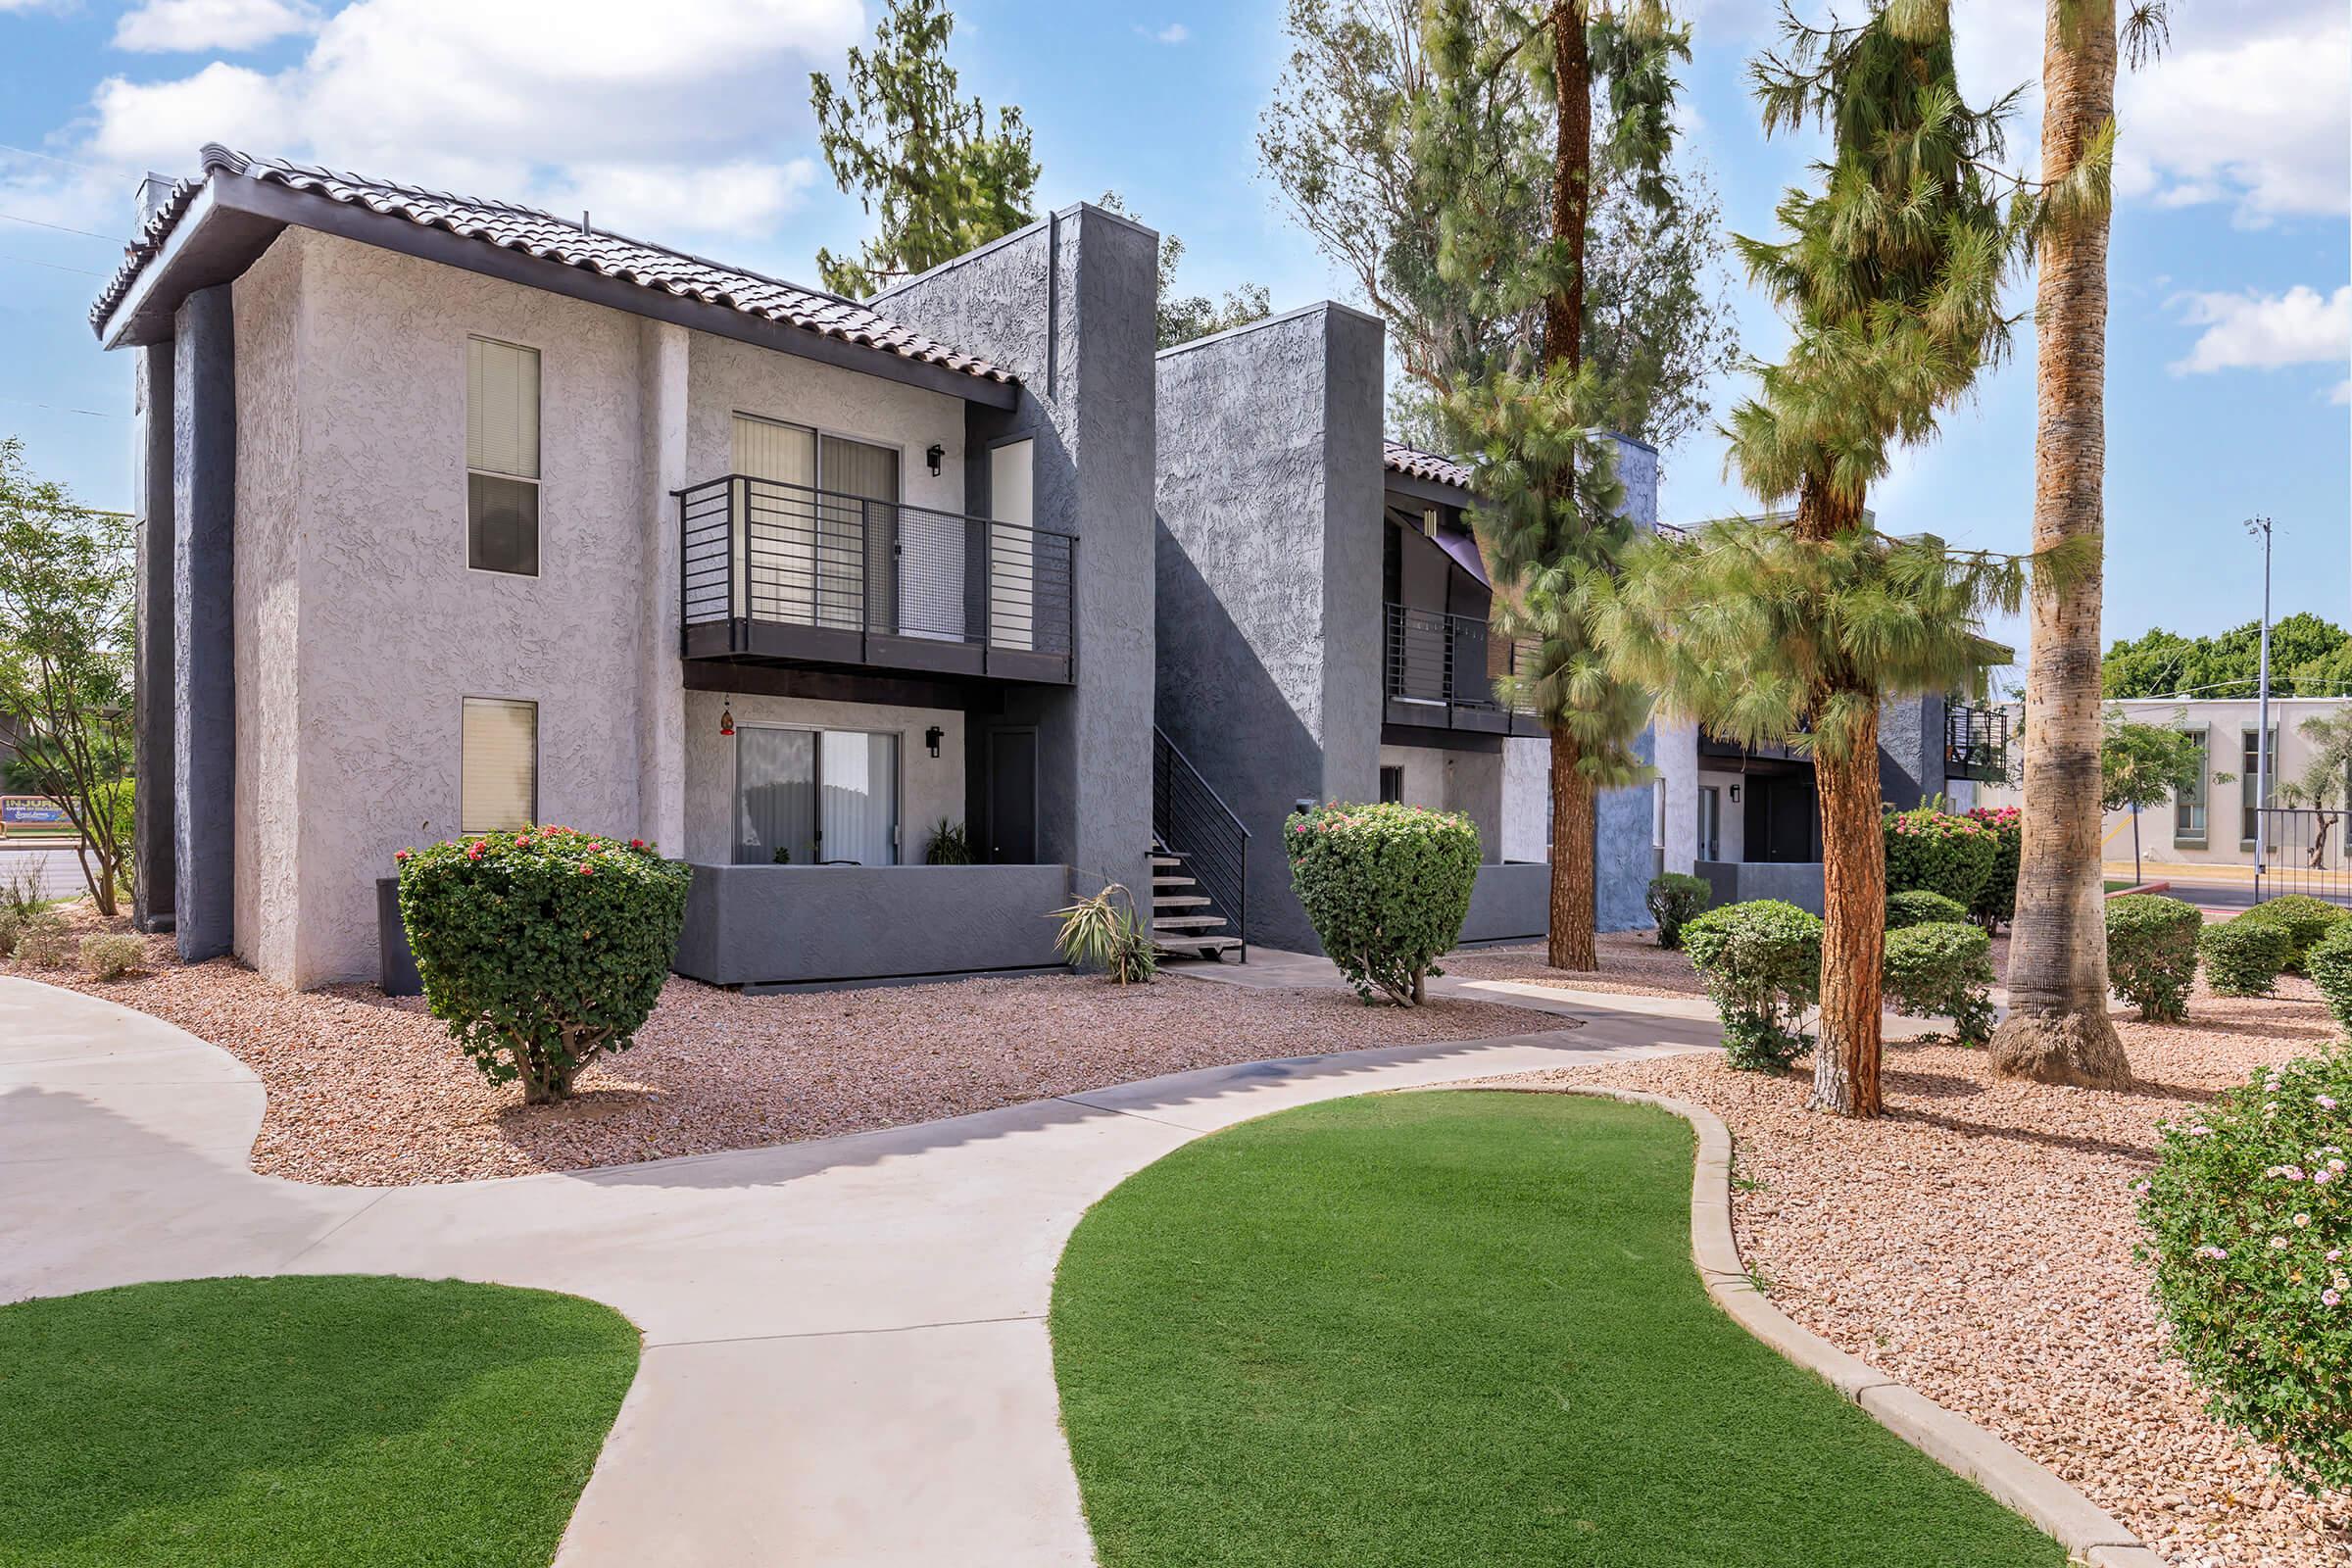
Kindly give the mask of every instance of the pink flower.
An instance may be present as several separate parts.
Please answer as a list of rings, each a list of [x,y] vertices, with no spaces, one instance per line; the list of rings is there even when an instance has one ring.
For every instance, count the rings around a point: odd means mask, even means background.
[[[631,850],[644,851],[648,846],[643,839],[633,838],[629,841]]]
[[[588,861],[583,861],[579,864],[578,873],[583,876],[587,876],[592,874],[592,866]]]
[[[407,849],[395,851],[393,858],[397,862],[404,862],[411,857],[411,851]]]
[[[532,841],[528,835],[518,835],[514,842],[516,848],[528,848]]]
[[[2332,1097],[2322,1093],[2317,1097],[2317,1102],[2322,1108],[2332,1109],[2336,1108],[2338,1102]]]
[[[2341,1299],[2341,1295],[2337,1290],[2330,1288],[2323,1291],[2321,1297],[2322,1303],[2330,1307],[2338,1305]]]

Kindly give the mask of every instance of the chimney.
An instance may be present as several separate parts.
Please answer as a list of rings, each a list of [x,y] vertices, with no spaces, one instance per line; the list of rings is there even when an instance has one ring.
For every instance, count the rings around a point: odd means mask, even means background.
[[[138,221],[143,225],[168,201],[174,182],[170,176],[150,171],[139,183],[136,200]]]

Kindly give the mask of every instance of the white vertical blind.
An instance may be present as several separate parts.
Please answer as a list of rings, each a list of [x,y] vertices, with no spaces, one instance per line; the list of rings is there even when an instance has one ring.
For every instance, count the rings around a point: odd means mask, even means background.
[[[532,479],[540,477],[540,357],[535,349],[470,336],[467,341],[467,466],[471,469]]]
[[[990,528],[989,642],[997,647],[1025,650],[1034,648],[1034,542],[1028,526],[1033,520],[1033,442],[1026,440],[1002,444],[990,450],[991,517],[998,523],[1018,525]]]
[[[876,629],[891,629],[896,618],[891,599],[893,553],[900,489],[900,455],[898,450],[827,435],[820,440],[820,487],[836,496],[860,498],[894,505],[869,506],[829,497],[822,509],[819,556],[825,566],[819,596],[819,623],[855,627],[864,623],[869,606]]]
[[[531,702],[497,699],[466,698],[463,703],[463,723],[460,832],[471,834],[516,830],[536,818],[537,705]]]
[[[788,863],[806,865],[815,861],[816,735],[813,731],[744,725],[737,733],[737,828],[734,859],[743,864]],[[785,859],[778,861],[777,851],[784,851]]]
[[[745,561],[745,529],[750,529],[750,570],[735,572],[735,614],[801,624],[814,623],[817,558],[809,496],[797,492],[753,492],[746,516],[740,504],[733,519],[732,556],[737,563]],[[812,429],[736,413],[732,429],[732,472],[811,490],[816,482],[816,438]]]
[[[897,860],[897,734],[827,731],[821,733],[819,770],[822,798],[822,859],[888,866]]]

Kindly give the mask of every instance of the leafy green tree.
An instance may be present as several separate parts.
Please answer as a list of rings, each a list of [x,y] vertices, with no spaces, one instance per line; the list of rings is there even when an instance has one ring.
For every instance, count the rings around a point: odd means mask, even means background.
[[[1794,498],[1793,512],[1707,525],[1687,546],[1656,539],[1636,548],[1618,584],[1592,579],[1593,625],[1617,674],[1660,692],[1667,706],[1748,747],[1779,742],[1811,750],[1821,801],[1826,888],[1821,1021],[1811,1104],[1858,1118],[1880,1113],[1881,1000],[1886,876],[1877,749],[1880,705],[1889,697],[1983,688],[1984,673],[2009,656],[1976,631],[1985,608],[2014,609],[2026,585],[2021,562],[1948,551],[1937,538],[1895,541],[1874,531],[1864,506],[1894,446],[1928,440],[1938,416],[2008,344],[1998,290],[2022,244],[2027,214],[2004,206],[1984,171],[2000,156],[2005,103],[1972,111],[1958,94],[1947,7],[1934,0],[1874,5],[1861,23],[1813,28],[1788,16],[1782,45],[1752,68],[1768,134],[1818,122],[1831,132],[1834,159],[1813,165],[1815,189],[1790,191],[1778,208],[1784,238],[1738,240],[1749,271],[1789,317],[1795,339],[1782,364],[1756,368],[1761,388],[1731,418],[1732,466],[1767,504]]]
[[[1157,257],[1156,342],[1160,350],[1265,318],[1270,313],[1270,294],[1264,285],[1246,282],[1225,293],[1221,302],[1202,296],[1178,295],[1177,271],[1186,247],[1176,235],[1162,233]],[[1105,192],[1098,204],[1104,210],[1143,221],[1115,192]]]
[[[1286,21],[1293,50],[1259,123],[1260,164],[1297,220],[1383,320],[1401,374],[1391,393],[1391,428],[1399,438],[1439,451],[1456,451],[1462,435],[1448,424],[1444,401],[1462,386],[1534,362],[1542,344],[1542,301],[1489,290],[1480,268],[1440,266],[1449,212],[1461,196],[1451,172],[1475,169],[1494,195],[1477,227],[1498,257],[1541,249],[1549,231],[1557,98],[1522,69],[1494,69],[1450,84],[1451,99],[1442,117],[1420,6],[1408,0],[1290,0]],[[1735,323],[1720,255],[1719,209],[1703,167],[1672,146],[1645,179],[1616,177],[1603,161],[1592,171],[1582,352],[1608,389],[1606,423],[1662,446],[1703,421],[1709,383],[1735,357]],[[1643,48],[1643,71],[1669,72],[1676,40],[1665,28],[1626,32]],[[1477,32],[1501,35],[1512,24],[1500,6],[1479,3],[1468,20]],[[1609,71],[1595,73],[1592,112],[1604,126],[1612,119]]]
[[[848,297],[865,299],[896,279],[920,272],[1029,223],[1039,170],[1019,108],[1003,108],[991,132],[989,112],[977,97],[964,101],[945,53],[955,20],[941,0],[891,0],[869,50],[851,47],[842,88],[822,73],[811,74],[811,101],[821,151],[841,189],[858,196],[862,209],[879,217],[879,231],[853,260],[819,249],[818,270],[825,288]]]
[[[2315,814],[2315,832],[2306,856],[2306,869],[2325,869],[2329,837],[2347,812],[2352,812],[2352,707],[2306,717],[2297,727],[2314,747],[2303,771],[2296,779],[2279,783],[2277,796],[2282,806],[2312,810]]]
[[[2163,697],[2248,697],[2256,694],[2259,685],[2260,622],[2250,621],[2214,636],[2189,638],[2156,627],[2137,639],[2117,640],[2101,661],[2102,689],[2108,699]],[[2272,626],[2272,678],[2274,695],[2320,697],[2352,696],[2352,633],[2312,612],[2299,612],[2281,618]]]
[[[130,860],[126,727],[132,697],[133,551],[127,518],[77,506],[61,486],[32,478],[24,461],[21,440],[0,438],[0,712],[18,754],[10,765],[10,783],[57,801],[77,833],[76,856],[97,911],[113,916]]]
[[[2127,720],[2117,709],[2106,713],[2101,753],[2102,811],[2131,810],[2132,820],[2134,851],[2134,885],[2142,881],[2139,813],[2144,807],[2157,805],[2200,783],[2205,763],[2205,749],[2201,738],[2177,729]]]

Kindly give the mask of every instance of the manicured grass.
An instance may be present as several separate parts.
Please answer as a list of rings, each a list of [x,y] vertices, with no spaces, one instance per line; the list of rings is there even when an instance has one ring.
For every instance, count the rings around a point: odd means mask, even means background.
[[[1190,1145],[1127,1181],[1082,1221],[1059,1267],[1051,1321],[1064,1415],[1090,1522],[1105,1568],[1562,1564],[1585,1568],[2055,1568],[2065,1556],[2054,1543],[1751,1338],[1707,1299],[1689,1258],[1688,1214],[1692,1140],[1685,1123],[1653,1108],[1566,1096],[1457,1092],[1356,1098],[1279,1114]]]
[[[573,1297],[489,1286],[367,1277],[202,1280],[133,1287],[0,1307],[0,1564],[67,1568],[238,1565],[242,1568],[506,1568],[548,1564],[638,1363],[638,1332],[615,1311]]]

